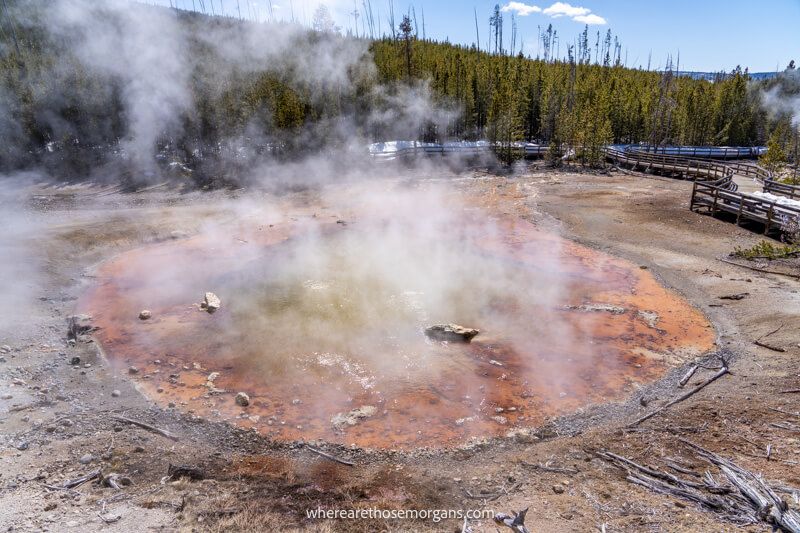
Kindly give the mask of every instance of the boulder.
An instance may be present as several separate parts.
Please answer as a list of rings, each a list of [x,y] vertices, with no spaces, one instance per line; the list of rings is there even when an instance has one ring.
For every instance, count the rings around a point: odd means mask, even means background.
[[[425,329],[425,334],[431,339],[440,341],[457,342],[469,343],[475,336],[479,334],[479,330],[471,328],[467,328],[456,324],[440,324],[431,326]]]
[[[218,296],[211,292],[206,292],[204,298],[203,302],[200,304],[201,308],[205,310],[209,313],[213,313],[220,308],[221,302]]]

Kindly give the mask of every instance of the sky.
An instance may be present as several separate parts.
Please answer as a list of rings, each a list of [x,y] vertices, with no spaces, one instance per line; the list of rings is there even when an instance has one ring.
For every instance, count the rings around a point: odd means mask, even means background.
[[[518,45],[524,43],[524,54],[537,57],[538,27],[545,29],[550,23],[559,33],[561,56],[566,55],[566,45],[573,42],[588,22],[591,44],[595,42],[598,29],[602,35],[610,28],[623,45],[622,58],[631,67],[646,67],[650,56],[652,68],[664,67],[668,57],[680,58],[680,69],[698,71],[729,71],[739,65],[753,72],[767,72],[784,69],[791,59],[800,60],[800,0],[764,0],[757,2],[738,0],[595,0],[568,2],[537,2],[526,0],[498,3],[503,10],[505,47],[510,48],[512,12],[517,20]],[[475,15],[476,10],[482,48],[486,47],[489,34],[489,18],[497,1],[423,0],[370,0],[376,27],[389,34],[389,4],[393,2],[397,25],[403,13],[413,10],[416,14],[419,35],[422,36],[422,16],[424,12],[426,37],[469,45],[476,42]],[[272,14],[275,19],[291,20],[310,25],[315,11],[320,4],[326,5],[343,32],[353,29],[356,9],[363,15],[366,0],[145,0],[149,2],[199,10],[202,3],[210,14],[212,3],[217,14],[222,9],[225,14],[237,16],[240,8],[243,17],[266,19]],[[360,34],[363,19],[358,24]]]

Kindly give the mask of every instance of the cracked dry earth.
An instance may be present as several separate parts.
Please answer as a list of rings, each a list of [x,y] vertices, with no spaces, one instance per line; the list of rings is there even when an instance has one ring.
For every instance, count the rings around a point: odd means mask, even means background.
[[[200,232],[208,220],[233,220],[237,215],[232,205],[242,191],[180,194],[160,189],[124,194],[106,187],[29,187],[17,192],[13,205],[24,212],[29,228],[16,245],[25,248],[33,277],[15,308],[4,308],[0,355],[0,528],[11,531],[260,531],[308,529],[322,531],[461,531],[461,520],[411,520],[324,521],[305,518],[308,508],[489,509],[506,513],[529,507],[526,524],[531,531],[730,531],[738,526],[688,500],[657,494],[626,481],[624,472],[597,455],[606,450],[643,464],[662,467],[668,460],[702,476],[708,467],[680,439],[692,441],[784,487],[800,487],[800,433],[795,431],[800,395],[780,392],[800,388],[798,280],[783,276],[764,274],[718,261],[737,246],[750,246],[762,238],[753,231],[688,211],[690,183],[641,174],[552,172],[534,166],[514,177],[480,174],[415,176],[414,187],[442,186],[497,215],[526,220],[590,248],[632,262],[687,300],[713,325],[716,348],[727,354],[730,372],[688,399],[633,427],[627,425],[708,378],[715,370],[699,369],[683,390],[677,384],[694,361],[690,358],[675,362],[655,383],[637,383],[621,399],[580,408],[571,414],[547,418],[533,430],[441,448],[382,450],[314,442],[315,447],[354,465],[333,462],[293,440],[276,440],[185,406],[153,401],[141,375],[131,375],[126,364],[111,364],[93,342],[67,343],[66,320],[92,283],[98,265],[122,252]],[[263,195],[295,215],[345,216],[327,211],[314,190],[275,196],[248,190],[250,199]],[[91,481],[67,490],[61,484],[97,470],[131,480],[119,490]],[[170,465],[191,467],[197,476],[169,479]],[[121,416],[167,431],[178,440],[120,421]],[[470,522],[473,531],[495,531],[499,526],[486,519]],[[784,324],[768,341],[779,353],[752,342]],[[386,187],[409,187],[409,179],[387,180]],[[768,531],[764,523],[741,527],[746,531]],[[719,297],[747,293],[740,301]],[[713,369],[717,358],[700,361]]]

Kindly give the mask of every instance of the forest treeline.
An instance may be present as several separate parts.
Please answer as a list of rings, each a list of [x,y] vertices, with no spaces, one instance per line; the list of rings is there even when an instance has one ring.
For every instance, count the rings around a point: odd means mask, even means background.
[[[532,59],[521,54],[489,53],[474,47],[420,39],[404,19],[392,36],[374,40],[357,39],[367,53],[348,67],[346,81],[297,74],[295,66],[254,69],[218,68],[226,60],[200,39],[191,41],[188,100],[180,112],[180,125],[158,136],[152,151],[210,174],[223,172],[224,164],[241,155],[244,145],[246,154],[290,158],[304,152],[346,145],[354,139],[377,141],[403,137],[430,141],[450,139],[487,139],[499,143],[501,158],[510,157],[510,142],[531,141],[549,144],[553,157],[573,148],[580,163],[591,165],[602,161],[601,146],[611,143],[631,143],[740,146],[763,145],[774,136],[791,155],[798,131],[791,124],[791,112],[772,109],[764,103],[764,92],[782,83],[780,77],[796,77],[793,68],[774,80],[755,82],[739,67],[710,81],[677,75],[671,64],[660,72],[626,68],[616,61],[589,62],[584,51],[568,48],[566,59]],[[20,2],[9,2],[0,37],[0,126],[4,141],[0,147],[0,167],[4,171],[42,165],[58,165],[59,172],[82,172],[104,162],[130,131],[132,118],[126,105],[124,79],[88,67],[68,43],[70,36],[52,36],[35,15],[46,4],[34,2],[24,18],[20,18]],[[290,54],[317,54],[321,47],[335,47],[356,38],[321,29],[303,28],[293,44]],[[177,16],[190,35],[200,35],[213,26],[235,26],[256,23],[183,12]],[[415,116],[416,99],[431,100]],[[797,94],[789,83],[786,94]]]

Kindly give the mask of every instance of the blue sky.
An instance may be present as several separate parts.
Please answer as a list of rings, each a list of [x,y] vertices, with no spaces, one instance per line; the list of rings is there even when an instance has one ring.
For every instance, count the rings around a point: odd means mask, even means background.
[[[765,0],[758,2],[739,0],[653,0],[645,1],[623,0],[593,0],[569,2],[538,2],[526,1],[499,3],[504,8],[506,48],[510,46],[511,14],[515,12],[518,28],[518,39],[525,42],[524,52],[533,56],[537,55],[537,24],[543,28],[552,23],[560,36],[562,56],[588,21],[592,44],[598,30],[604,34],[609,27],[619,37],[623,47],[623,60],[627,50],[628,66],[645,66],[652,52],[652,68],[663,66],[668,56],[680,57],[681,70],[726,71],[740,65],[756,72],[783,69],[792,58],[800,62],[800,0]],[[489,29],[488,20],[497,1],[419,0],[393,0],[397,20],[413,6],[421,32],[423,11],[427,37],[468,44],[475,43],[475,24],[473,8],[477,10],[482,47],[486,44]],[[293,11],[295,20],[309,24],[318,5],[322,3],[328,6],[337,24],[345,30],[352,28],[356,6],[362,13],[364,0],[203,0],[209,13],[212,2],[217,13],[221,7],[227,14],[236,15],[238,2],[244,17],[249,13],[262,19],[268,15],[271,1],[273,17],[290,20]],[[388,30],[389,0],[370,0],[376,22],[385,34]],[[172,2],[183,8],[199,7],[202,0],[147,0],[166,5]]]

